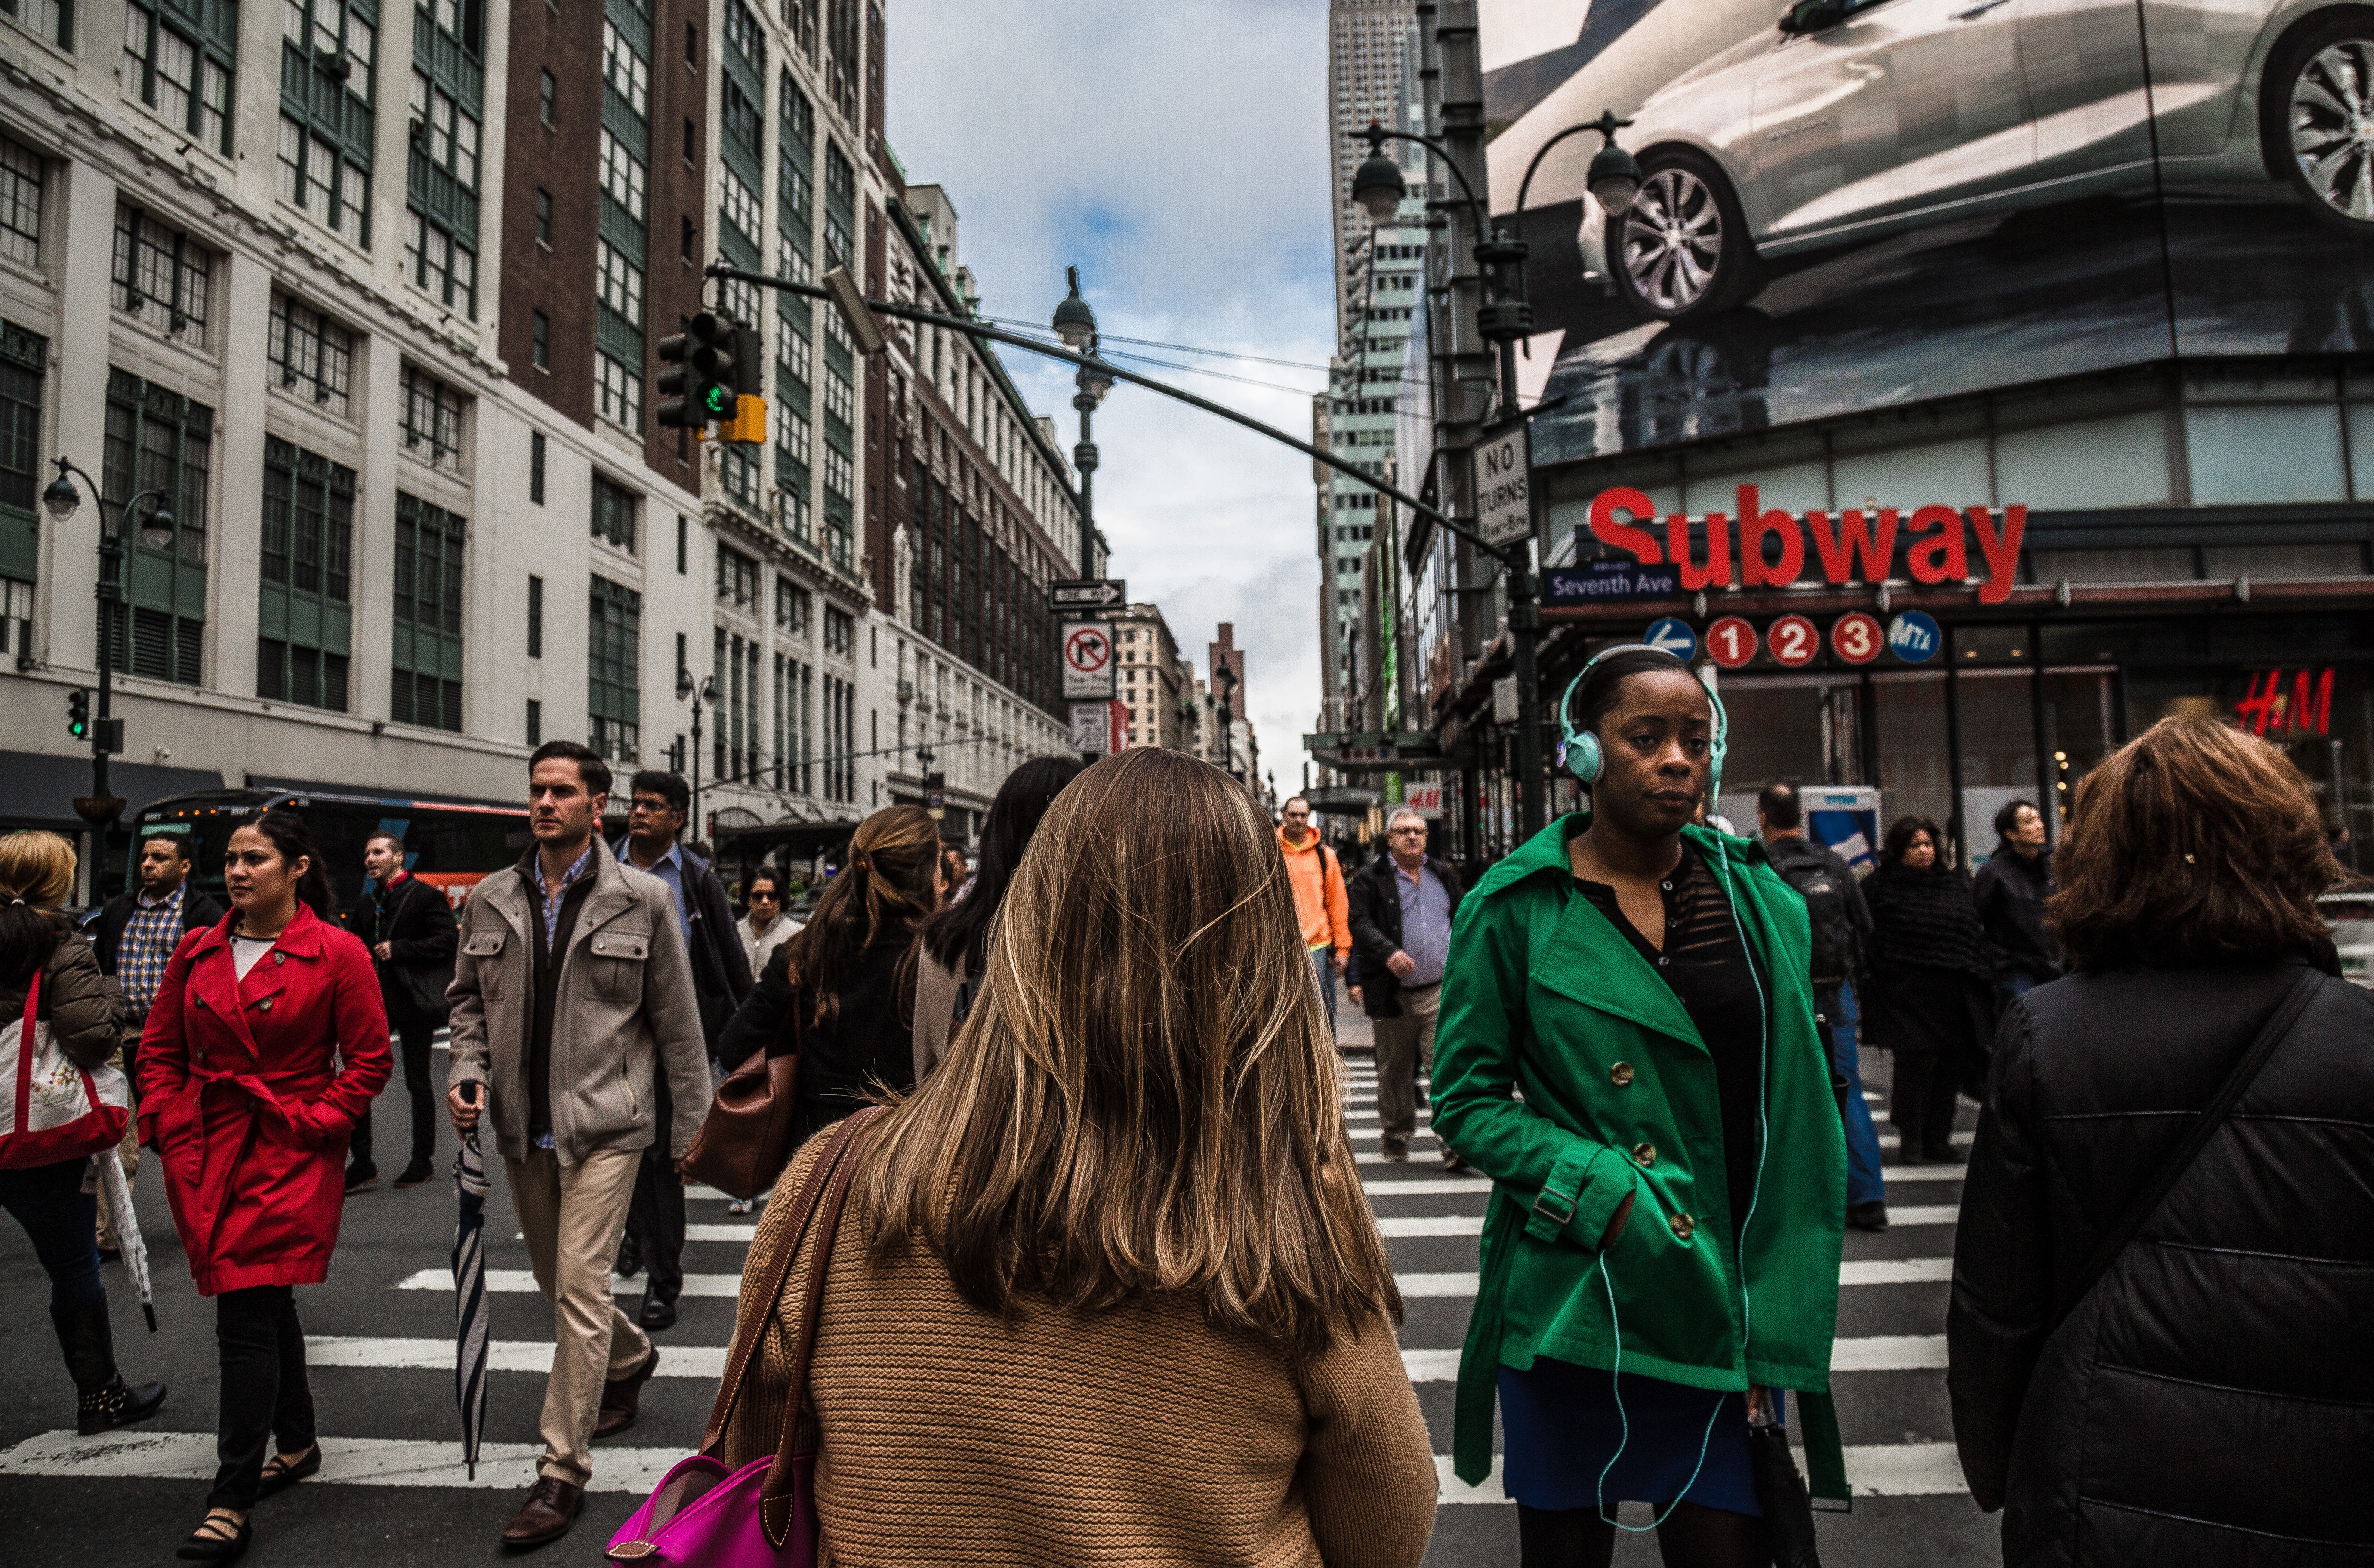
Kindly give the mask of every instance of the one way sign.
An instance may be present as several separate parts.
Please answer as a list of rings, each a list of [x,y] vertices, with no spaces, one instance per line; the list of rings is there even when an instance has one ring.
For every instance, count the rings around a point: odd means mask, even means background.
[[[1126,602],[1125,581],[1119,579],[1079,579],[1055,582],[1051,585],[1051,603],[1055,608],[1106,608]]]

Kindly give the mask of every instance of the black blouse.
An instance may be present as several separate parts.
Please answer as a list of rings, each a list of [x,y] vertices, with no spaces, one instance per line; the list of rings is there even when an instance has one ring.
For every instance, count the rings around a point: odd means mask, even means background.
[[[788,944],[775,949],[749,996],[720,1036],[719,1054],[731,1069],[763,1048],[770,1058],[796,1051],[800,1055],[794,1144],[864,1105],[876,1085],[904,1092],[914,1085],[911,1009],[900,1008],[900,972],[914,940],[911,931],[886,931],[865,949],[840,996],[834,1022],[822,1028],[808,1023],[813,1004],[788,981]],[[796,1000],[803,1026],[795,1031],[789,1023]]]
[[[1671,989],[1707,1046],[1715,1068],[1722,1128],[1728,1196],[1734,1227],[1745,1217],[1755,1190],[1761,1124],[1763,1058],[1769,982],[1744,945],[1728,898],[1701,853],[1686,840],[1680,861],[1660,887],[1666,915],[1663,948],[1650,943],[1623,913],[1613,886],[1576,877],[1576,888],[1609,919]]]

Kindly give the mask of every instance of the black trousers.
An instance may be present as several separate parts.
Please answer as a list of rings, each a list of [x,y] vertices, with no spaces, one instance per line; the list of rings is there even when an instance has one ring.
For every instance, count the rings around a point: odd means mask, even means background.
[[[1889,1119],[1900,1134],[1900,1157],[1937,1155],[1947,1150],[1956,1117],[1958,1064],[1951,1052],[1913,1052],[1898,1050],[1894,1053]]]
[[[300,1453],[315,1442],[315,1417],[307,1372],[303,1337],[294,1302],[293,1286],[260,1286],[227,1292],[217,1297],[220,1390],[217,1445],[218,1468],[207,1507],[246,1511],[253,1506],[268,1445],[276,1443],[278,1452]]]
[[[658,1299],[674,1303],[680,1292],[683,1279],[682,1254],[685,1242],[686,1214],[684,1187],[674,1168],[671,1147],[672,1097],[664,1068],[653,1075],[655,1141],[645,1149],[630,1204],[628,1227],[641,1253],[648,1293]]]
[[[399,1036],[405,1087],[411,1109],[411,1160],[426,1164],[434,1161],[439,1114],[432,1072],[432,1048],[437,1022],[390,1007],[389,1017]],[[355,1164],[372,1170],[372,1112],[368,1106],[350,1138],[350,1160]]]

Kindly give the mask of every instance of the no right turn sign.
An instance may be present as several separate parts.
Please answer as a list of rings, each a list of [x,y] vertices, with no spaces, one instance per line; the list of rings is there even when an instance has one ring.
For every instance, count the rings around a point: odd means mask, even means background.
[[[1111,627],[1101,622],[1075,622],[1062,625],[1061,655],[1065,699],[1111,699],[1114,695],[1114,652]]]

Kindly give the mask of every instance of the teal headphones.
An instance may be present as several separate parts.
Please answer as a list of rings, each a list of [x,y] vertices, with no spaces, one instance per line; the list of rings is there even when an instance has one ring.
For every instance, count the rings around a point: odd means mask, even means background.
[[[1614,645],[1592,656],[1573,677],[1562,696],[1558,718],[1561,733],[1558,761],[1584,785],[1594,783],[1604,771],[1604,758],[1599,735],[1593,731],[1576,731],[1569,715],[1573,694],[1596,664],[1614,654],[1633,651],[1668,652],[1647,644]],[[1728,717],[1718,693],[1701,678],[1699,682],[1711,706],[1714,722],[1710,743],[1710,776],[1709,802],[1719,800],[1721,779],[1727,749]],[[1676,658],[1675,662],[1686,672],[1687,666]]]

